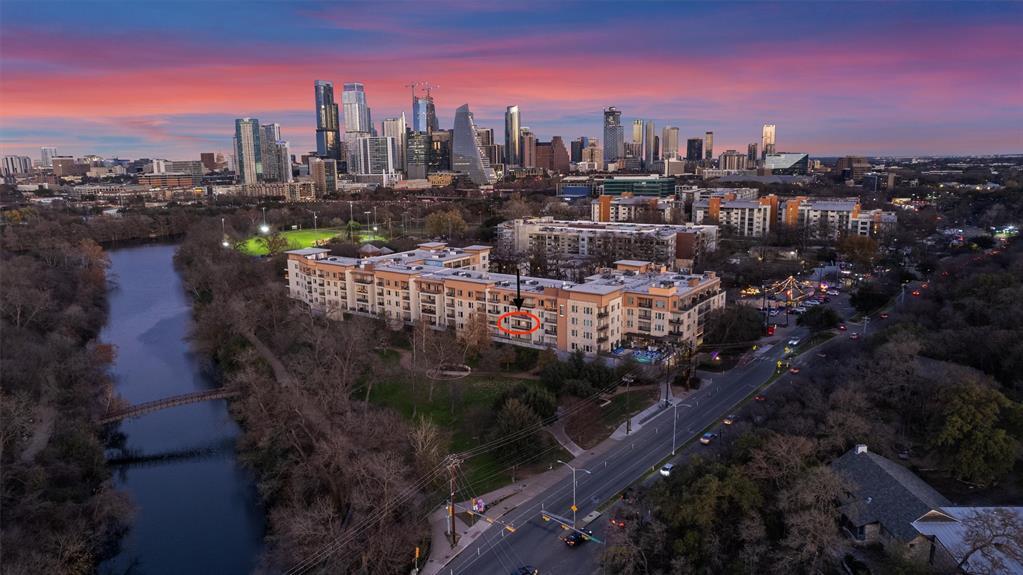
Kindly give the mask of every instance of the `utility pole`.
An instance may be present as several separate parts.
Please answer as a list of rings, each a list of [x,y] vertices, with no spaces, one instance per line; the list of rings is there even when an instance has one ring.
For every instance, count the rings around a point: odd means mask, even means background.
[[[462,462],[455,456],[449,456],[447,468],[449,473],[449,486],[450,490],[449,509],[449,536],[452,549],[456,548],[457,542],[457,538],[455,522],[455,499],[456,489],[455,482],[458,465]]]

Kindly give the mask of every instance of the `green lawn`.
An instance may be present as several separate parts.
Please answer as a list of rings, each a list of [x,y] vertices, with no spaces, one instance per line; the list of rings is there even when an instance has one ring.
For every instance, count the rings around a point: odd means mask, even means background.
[[[316,230],[305,229],[301,230],[290,230],[282,231],[281,235],[288,239],[291,249],[297,249],[313,247],[319,242],[339,236],[347,237],[348,232],[347,228],[321,228]],[[267,251],[259,240],[260,236],[253,236],[238,245],[238,249],[248,255],[258,256],[266,255]],[[368,232],[355,231],[355,242],[360,244],[373,241],[387,241],[385,236]]]
[[[433,393],[430,399],[430,380],[423,378],[416,380],[414,391],[411,384],[403,381],[379,381],[374,384],[370,399],[372,403],[393,408],[410,421],[422,415],[430,420],[448,435],[447,452],[461,452],[487,442],[488,428],[493,419],[493,403],[502,391],[519,384],[538,385],[532,382],[499,376],[473,376],[459,380],[433,382]],[[491,452],[470,459],[463,464],[462,470],[475,493],[481,494],[510,483],[512,478],[506,463],[499,458],[497,453]],[[516,479],[529,472],[546,469],[552,461],[570,456],[559,447],[548,451],[517,472]],[[380,354],[390,360],[389,350]]]
[[[322,228],[317,230],[294,230],[282,231],[281,235],[288,239],[291,249],[296,249],[312,247],[319,241],[324,241],[341,234],[346,230],[339,228]],[[239,250],[249,255],[266,255],[267,252],[264,246],[259,241],[259,236],[252,236],[239,245]]]

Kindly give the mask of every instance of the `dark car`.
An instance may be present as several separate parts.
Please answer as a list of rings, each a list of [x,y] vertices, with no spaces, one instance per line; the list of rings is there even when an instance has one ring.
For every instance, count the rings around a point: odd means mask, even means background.
[[[574,547],[588,540],[592,537],[592,530],[584,529],[579,531],[574,531],[567,535],[561,537],[560,539],[569,547]]]
[[[510,575],[539,575],[539,570],[530,565],[525,565],[527,566],[522,566],[512,571],[511,571]]]

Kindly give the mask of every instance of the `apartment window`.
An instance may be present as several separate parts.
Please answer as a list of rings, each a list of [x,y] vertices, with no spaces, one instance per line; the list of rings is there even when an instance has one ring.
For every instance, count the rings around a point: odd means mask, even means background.
[[[559,316],[564,317],[565,313],[565,306],[563,305],[559,305]]]
[[[574,313],[578,313],[578,306],[574,305],[572,305],[571,308],[571,312]]]
[[[572,337],[578,337],[578,331],[573,329],[571,332]]]

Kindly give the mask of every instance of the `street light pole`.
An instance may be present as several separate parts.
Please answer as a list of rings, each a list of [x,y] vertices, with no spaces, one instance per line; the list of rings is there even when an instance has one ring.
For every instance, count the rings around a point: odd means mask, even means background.
[[[585,469],[578,469],[567,463],[561,460],[557,460],[557,462],[567,466],[572,472],[573,500],[572,506],[573,520],[572,528],[576,528],[576,514],[577,510],[576,499],[576,471],[582,471],[588,474],[592,473]]]
[[[672,446],[672,450],[671,452],[673,456],[676,454],[676,442],[677,420],[677,414],[678,402],[676,401],[673,405],[673,423]]]

